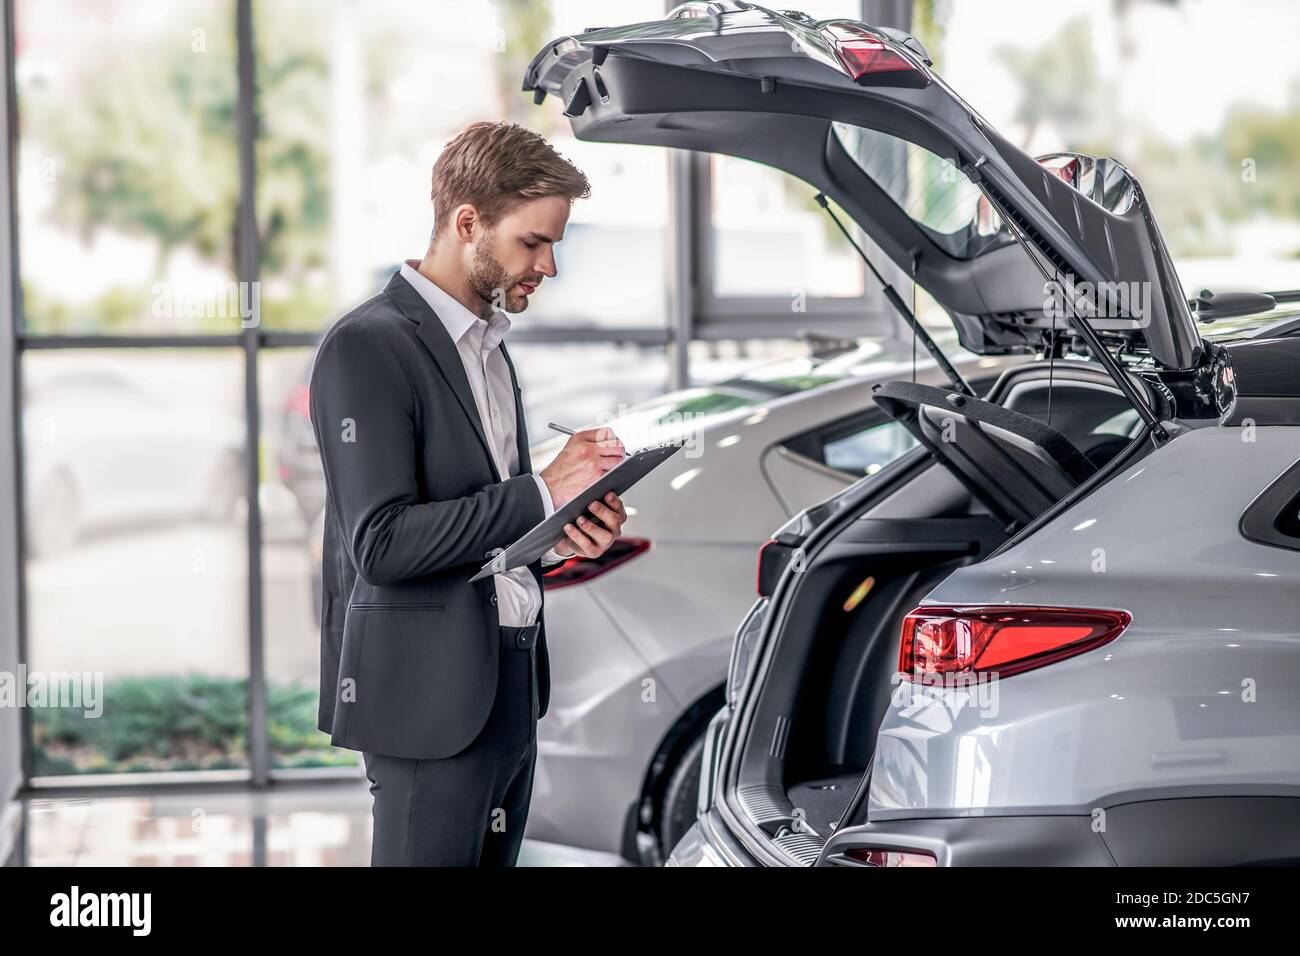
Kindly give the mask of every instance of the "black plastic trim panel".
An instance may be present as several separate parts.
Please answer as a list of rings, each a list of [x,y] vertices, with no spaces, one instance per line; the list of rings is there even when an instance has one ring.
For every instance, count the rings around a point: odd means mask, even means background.
[[[1297,461],[1262,492],[1244,511],[1239,522],[1240,533],[1246,538],[1264,545],[1300,551],[1300,461]]]

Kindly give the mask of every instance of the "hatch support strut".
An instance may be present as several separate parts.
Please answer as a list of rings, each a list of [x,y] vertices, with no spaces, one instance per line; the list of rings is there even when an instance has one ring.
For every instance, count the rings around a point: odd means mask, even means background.
[[[884,296],[910,327],[914,334],[922,343],[944,373],[955,390],[967,396],[978,397],[973,390],[947,358],[894,288],[883,276],[829,205],[824,193],[818,192],[815,198],[817,202],[827,213],[882,287]]]

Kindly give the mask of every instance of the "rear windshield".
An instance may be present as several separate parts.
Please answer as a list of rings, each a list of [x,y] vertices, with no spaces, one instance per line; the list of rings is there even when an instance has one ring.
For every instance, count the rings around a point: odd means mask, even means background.
[[[955,258],[968,259],[1011,239],[1001,228],[998,218],[982,199],[981,191],[951,162],[915,144],[879,131],[835,121],[832,130],[842,146],[862,171],[883,191],[949,255]]]

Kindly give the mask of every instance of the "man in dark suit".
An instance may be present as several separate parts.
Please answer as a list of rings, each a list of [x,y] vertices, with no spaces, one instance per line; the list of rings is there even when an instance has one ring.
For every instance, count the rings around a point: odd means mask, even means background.
[[[514,124],[474,123],[448,144],[432,168],[435,233],[423,260],[408,260],[381,293],[342,317],[327,333],[317,354],[310,385],[311,416],[325,471],[326,489],[319,726],[336,745],[362,751],[373,800],[372,865],[513,865],[518,855],[529,805],[536,752],[536,722],[548,709],[549,671],[542,617],[541,563],[576,555],[597,558],[615,541],[627,516],[617,495],[593,502],[562,543],[538,563],[470,583],[479,566],[624,458],[624,448],[608,429],[579,431],[541,474],[532,475],[519,389],[503,339],[510,323],[505,313],[522,311],[543,278],[557,275],[553,247],[562,237],[573,200],[590,194],[586,178],[539,136]]]

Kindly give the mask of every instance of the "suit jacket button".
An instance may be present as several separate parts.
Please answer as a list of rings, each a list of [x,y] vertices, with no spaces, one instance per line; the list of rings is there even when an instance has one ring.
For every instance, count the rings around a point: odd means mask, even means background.
[[[495,593],[490,596],[490,604],[493,606],[497,606],[498,602],[498,598]]]

